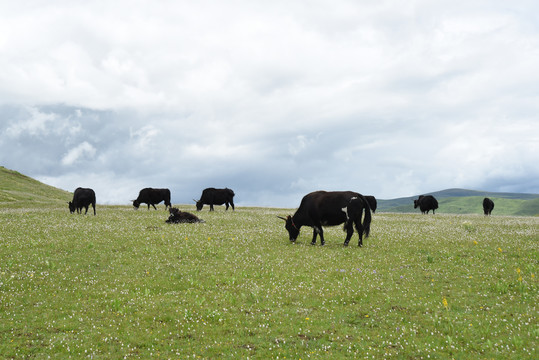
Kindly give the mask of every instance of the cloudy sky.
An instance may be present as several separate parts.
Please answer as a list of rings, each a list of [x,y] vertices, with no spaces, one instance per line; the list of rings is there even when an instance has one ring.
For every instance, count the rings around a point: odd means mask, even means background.
[[[123,1],[0,1],[0,164],[71,192],[78,186],[95,188],[99,204],[128,204],[143,187],[169,187],[175,203],[190,203],[206,186],[234,188],[238,205],[297,207],[303,194],[316,190],[353,190],[385,199],[414,195],[455,187],[493,191],[539,192],[539,2],[532,0],[371,1],[351,0],[283,1],[279,0]]]

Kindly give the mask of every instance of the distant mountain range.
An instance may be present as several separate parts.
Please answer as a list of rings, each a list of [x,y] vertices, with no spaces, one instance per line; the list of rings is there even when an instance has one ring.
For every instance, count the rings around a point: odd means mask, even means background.
[[[424,195],[433,195],[439,201],[439,208],[436,213],[449,213],[464,214],[483,213],[482,206],[483,197],[489,197],[494,201],[495,205],[493,215],[539,216],[539,194],[514,193],[500,192],[492,192],[472,190],[454,188],[423,194]],[[399,213],[414,212],[419,212],[419,209],[413,209],[413,200],[418,198],[418,194],[417,196],[406,197],[386,200],[378,199],[378,208],[377,212],[395,212]]]

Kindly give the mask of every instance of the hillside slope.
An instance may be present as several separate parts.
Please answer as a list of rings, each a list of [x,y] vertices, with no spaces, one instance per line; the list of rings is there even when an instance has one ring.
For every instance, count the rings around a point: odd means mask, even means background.
[[[490,197],[496,204],[492,215],[539,216],[539,194],[510,193],[477,191],[473,190],[459,189],[448,189],[440,191],[429,193],[438,199],[439,205],[438,213],[467,214],[483,214],[482,203],[484,197]],[[419,196],[417,196],[378,201],[378,211],[383,212],[394,212],[398,213],[413,212],[419,212],[419,210],[413,208],[413,200]]]
[[[68,192],[42,183],[36,180],[12,170],[7,169],[0,165],[0,207],[24,207],[30,205],[59,205],[64,204],[72,198],[72,194]]]

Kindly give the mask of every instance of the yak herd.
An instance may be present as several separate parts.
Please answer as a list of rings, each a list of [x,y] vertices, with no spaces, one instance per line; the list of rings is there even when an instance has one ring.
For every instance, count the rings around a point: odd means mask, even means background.
[[[344,224],[343,229],[346,233],[344,245],[348,245],[355,229],[359,236],[358,246],[362,246],[363,235],[369,236],[371,220],[371,210],[373,214],[377,207],[377,202],[374,196],[365,196],[356,192],[348,191],[315,191],[304,196],[297,211],[292,215],[285,217],[277,216],[285,222],[285,228],[288,232],[290,241],[295,242],[302,226],[310,226],[313,230],[312,245],[316,245],[316,241],[319,236],[321,245],[325,245],[323,226],[334,226]],[[148,211],[152,205],[155,210],[155,205],[164,202],[165,208],[169,210],[170,215],[166,223],[197,223],[205,222],[193,214],[181,211],[171,205],[171,194],[169,189],[163,188],[143,188],[136,199],[132,201],[134,208],[138,209],[141,204],[147,204]],[[233,199],[235,193],[230,189],[207,188],[203,190],[199,200],[195,200],[196,210],[201,211],[204,205],[209,205],[210,211],[214,211],[214,205],[225,205],[227,211],[230,205],[235,210]],[[96,196],[93,189],[79,187],[74,192],[72,201],[68,202],[70,212],[81,214],[84,207],[87,215],[89,205],[93,207],[94,215],[96,215]],[[433,195],[421,195],[414,202],[414,209],[419,207],[422,214],[428,214],[431,210],[434,215],[439,203]],[[484,215],[490,215],[494,207],[494,202],[488,198],[484,198],[483,203]]]

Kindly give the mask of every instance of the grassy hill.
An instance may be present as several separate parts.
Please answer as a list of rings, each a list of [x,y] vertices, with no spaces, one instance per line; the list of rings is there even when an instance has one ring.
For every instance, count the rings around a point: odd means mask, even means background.
[[[482,203],[484,197],[489,197],[494,201],[495,205],[493,213],[495,215],[534,216],[539,215],[539,194],[507,193],[487,192],[462,189],[450,189],[441,191],[429,193],[437,198],[439,203],[439,209],[436,211],[440,213],[461,214],[483,214]],[[415,212],[419,212],[419,210],[413,208],[413,201],[417,196],[386,200],[378,200],[378,211],[383,212],[394,212],[398,213]]]
[[[63,204],[67,201],[71,200],[72,194],[68,192],[42,183],[36,180],[12,170],[7,169],[4,167],[0,166],[0,207],[24,207],[30,204],[37,204],[45,206],[53,205],[56,206]]]

